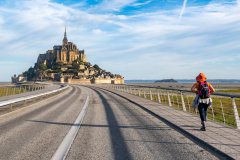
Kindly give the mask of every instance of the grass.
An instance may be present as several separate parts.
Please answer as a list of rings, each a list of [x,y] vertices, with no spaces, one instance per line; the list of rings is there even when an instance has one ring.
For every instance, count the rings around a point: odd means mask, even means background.
[[[5,88],[0,88],[0,96],[2,96],[13,95],[22,93],[27,92],[27,90],[22,88],[10,87],[3,87]]]
[[[224,90],[217,90],[217,92],[226,93],[240,93],[240,89],[228,89]]]
[[[24,85],[20,87],[0,87],[0,98],[1,96],[5,96],[19,94],[32,91],[35,90],[43,89],[43,86],[31,85],[25,86],[27,85]]]

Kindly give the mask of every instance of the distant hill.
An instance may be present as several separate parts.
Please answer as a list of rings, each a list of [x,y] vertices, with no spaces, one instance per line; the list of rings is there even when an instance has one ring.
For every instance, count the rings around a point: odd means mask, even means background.
[[[154,82],[156,83],[160,83],[164,82],[173,83],[177,83],[177,81],[173,79],[165,79],[161,80],[158,80]]]

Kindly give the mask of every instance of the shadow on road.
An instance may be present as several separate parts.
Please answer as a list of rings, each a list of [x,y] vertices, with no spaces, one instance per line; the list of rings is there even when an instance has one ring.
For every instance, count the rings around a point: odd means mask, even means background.
[[[106,113],[108,124],[109,122],[109,128],[111,139],[112,146],[114,154],[114,159],[117,160],[121,160],[125,159],[129,160],[132,159],[132,158],[128,150],[128,148],[126,144],[122,134],[121,133],[120,128],[117,121],[115,116],[110,105],[107,101],[103,94],[98,91],[94,89],[93,89],[98,95],[100,98],[104,107]]]
[[[35,122],[49,124],[59,125],[72,126],[80,126],[80,124],[69,123],[57,122],[44,121],[38,120],[27,120],[25,121],[31,122]]]

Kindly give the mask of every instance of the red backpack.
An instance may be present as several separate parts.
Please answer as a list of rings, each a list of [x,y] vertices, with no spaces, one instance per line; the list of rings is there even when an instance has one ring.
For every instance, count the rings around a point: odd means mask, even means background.
[[[209,86],[206,81],[202,82],[199,82],[198,94],[201,99],[210,98],[210,91]]]

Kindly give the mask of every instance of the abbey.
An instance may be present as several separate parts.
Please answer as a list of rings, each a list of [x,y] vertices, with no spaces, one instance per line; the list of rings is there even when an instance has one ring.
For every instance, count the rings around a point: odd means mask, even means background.
[[[82,62],[86,64],[87,60],[84,50],[78,50],[77,46],[73,43],[72,42],[68,42],[66,30],[66,26],[65,28],[64,37],[62,41],[62,45],[55,45],[53,48],[53,50],[49,50],[44,54],[40,54],[37,61],[37,64],[46,64],[48,67],[54,65],[54,63],[64,64],[71,65],[73,61],[77,60]]]
[[[66,26],[65,29],[64,36],[61,45],[54,45],[52,50],[48,50],[43,54],[39,54],[37,61],[34,66],[29,68],[28,70],[21,74],[17,76],[16,75],[12,77],[12,82],[18,82],[19,80],[36,81],[59,81],[63,83],[67,82],[68,83],[77,83],[92,84],[92,83],[96,84],[101,83],[122,84],[124,83],[124,79],[121,75],[117,74],[112,74],[112,73],[100,68],[97,64],[93,65],[87,61],[87,58],[84,50],[79,50],[76,44],[68,41],[67,37]]]

